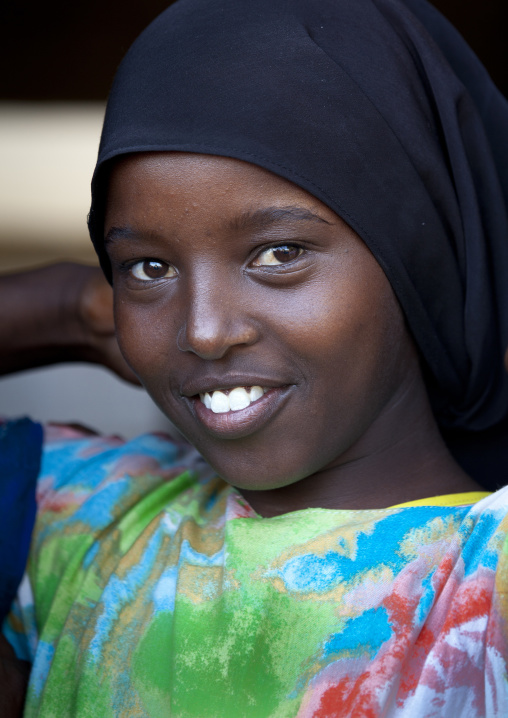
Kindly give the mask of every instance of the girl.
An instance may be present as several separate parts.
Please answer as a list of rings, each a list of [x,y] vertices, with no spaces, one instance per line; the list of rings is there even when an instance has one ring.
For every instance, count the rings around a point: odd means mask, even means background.
[[[484,471],[472,476],[449,453],[441,432],[452,432],[454,444],[499,442],[508,408],[508,380],[501,362],[508,335],[505,275],[508,266],[504,102],[462,40],[437,13],[421,0],[218,0],[182,0],[160,16],[138,39],[122,64],[111,93],[95,175],[89,226],[101,263],[114,288],[117,333],[124,357],[150,393],[198,452],[149,435],[128,444],[60,430],[48,436],[39,483],[38,514],[27,575],[5,631],[20,657],[33,661],[25,716],[451,716],[503,716],[508,712],[505,539],[508,528],[506,490],[483,492]]]

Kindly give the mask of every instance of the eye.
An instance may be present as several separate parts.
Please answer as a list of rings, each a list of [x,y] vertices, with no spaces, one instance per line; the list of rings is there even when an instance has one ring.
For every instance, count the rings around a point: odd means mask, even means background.
[[[136,263],[130,267],[130,271],[135,278],[142,281],[149,281],[157,279],[176,277],[176,269],[171,264],[158,260],[148,259]]]
[[[253,262],[253,266],[278,266],[292,262],[300,256],[303,252],[303,248],[293,245],[281,245],[264,250],[258,255]]]

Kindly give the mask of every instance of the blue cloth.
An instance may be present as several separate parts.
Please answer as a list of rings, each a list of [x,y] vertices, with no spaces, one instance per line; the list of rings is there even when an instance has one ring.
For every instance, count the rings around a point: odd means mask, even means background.
[[[9,611],[25,569],[36,512],[35,488],[40,467],[43,433],[41,425],[24,418],[0,425],[0,625]]]

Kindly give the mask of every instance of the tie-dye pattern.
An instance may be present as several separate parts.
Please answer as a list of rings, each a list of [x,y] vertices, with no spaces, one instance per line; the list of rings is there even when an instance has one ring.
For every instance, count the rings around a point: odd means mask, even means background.
[[[27,576],[5,630],[20,656],[33,660],[25,717],[134,718],[173,716],[180,718],[307,718],[404,716],[408,718],[508,716],[507,648],[505,618],[508,614],[507,489],[502,490],[471,507],[417,507],[356,511],[309,509],[269,519],[260,519],[232,488],[210,474],[195,453],[151,434],[131,442],[80,435],[70,430],[57,432],[46,444],[39,488],[39,510]]]

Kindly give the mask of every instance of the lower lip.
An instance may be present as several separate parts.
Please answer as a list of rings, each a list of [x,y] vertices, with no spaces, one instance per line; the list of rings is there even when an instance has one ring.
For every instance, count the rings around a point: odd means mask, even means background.
[[[237,411],[230,411],[222,413],[215,413],[208,409],[198,397],[191,399],[197,417],[209,433],[219,438],[230,439],[243,438],[259,430],[277,414],[286,402],[291,388],[289,385],[283,387],[271,388],[260,398],[244,409]]]

